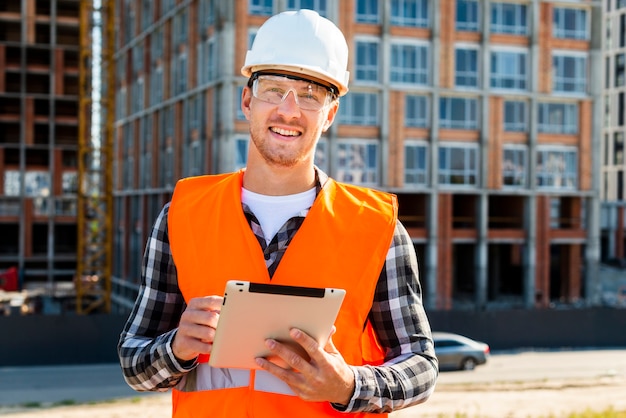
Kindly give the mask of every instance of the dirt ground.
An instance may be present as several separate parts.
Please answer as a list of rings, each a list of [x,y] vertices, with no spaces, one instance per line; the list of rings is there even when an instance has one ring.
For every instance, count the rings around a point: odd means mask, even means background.
[[[598,411],[626,411],[626,349],[612,350],[555,352],[522,352],[492,356],[488,363],[470,372],[444,372],[440,374],[435,392],[426,403],[390,414],[392,418],[564,418],[573,412]],[[20,410],[0,407],[0,415],[12,418],[119,418],[133,417],[169,418],[171,414],[171,401],[169,393],[157,394],[143,394],[127,398],[91,404],[47,407]]]
[[[440,385],[428,401],[424,404],[393,413],[392,418],[564,418],[568,413],[588,410],[603,411],[611,408],[617,411],[626,411],[626,380],[622,377],[607,377],[584,381],[574,381],[467,385]],[[137,417],[170,418],[171,406],[170,394],[156,394],[152,395],[87,405],[62,406],[26,411],[0,412],[0,415],[8,415],[12,418],[113,418]]]

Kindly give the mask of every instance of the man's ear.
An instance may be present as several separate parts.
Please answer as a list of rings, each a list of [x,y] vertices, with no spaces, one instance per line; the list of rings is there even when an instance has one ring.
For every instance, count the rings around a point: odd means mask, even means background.
[[[250,106],[252,95],[251,89],[248,86],[244,87],[242,91],[241,104],[241,108],[243,113],[247,120],[251,119],[250,118]]]
[[[338,110],[339,102],[340,101],[336,100],[331,104],[331,106],[329,110],[325,121],[324,122],[323,128],[323,132],[326,132],[330,127],[334,121],[335,118]]]

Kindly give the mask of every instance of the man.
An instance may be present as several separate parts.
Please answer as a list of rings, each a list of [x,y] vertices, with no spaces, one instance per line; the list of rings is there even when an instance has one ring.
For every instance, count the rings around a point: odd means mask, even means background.
[[[162,209],[147,244],[138,299],[119,340],[118,350],[125,379],[137,391],[173,391],[173,416],[178,417],[289,417],[297,415],[309,417],[382,414],[426,401],[434,389],[438,369],[429,324],[422,305],[416,257],[409,235],[397,219],[396,197],[386,193],[336,182],[314,166],[314,150],[321,135],[332,125],[338,109],[338,97],[348,93],[348,46],[342,33],[332,22],[309,10],[274,15],[259,30],[241,73],[250,79],[242,94],[242,109],[251,126],[247,168],[236,173],[188,178],[178,182],[171,202]],[[233,277],[261,283],[345,288],[347,293],[336,322],[336,330],[324,347],[300,330],[292,329],[289,335],[307,351],[306,359],[276,340],[265,341],[276,360],[257,358],[258,370],[212,368],[207,362],[219,316],[225,282]]]

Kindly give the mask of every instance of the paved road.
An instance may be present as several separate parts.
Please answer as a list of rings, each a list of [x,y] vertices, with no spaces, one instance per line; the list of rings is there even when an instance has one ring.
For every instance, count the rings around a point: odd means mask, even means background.
[[[440,374],[438,384],[479,383],[512,382],[584,379],[619,376],[626,378],[626,347],[617,349],[560,351],[527,351],[500,353],[492,355],[487,365],[478,367],[472,372],[445,372]]]
[[[71,402],[79,403],[152,395],[133,392],[122,379],[119,364],[101,364],[42,367],[0,367],[0,406],[21,405],[29,403],[48,403]],[[440,375],[438,386],[458,384],[476,384],[509,381],[511,382],[580,379],[596,378],[605,376],[626,378],[626,348],[607,350],[546,351],[533,351],[494,353],[487,364],[471,372],[445,372]]]
[[[143,396],[128,387],[122,377],[119,364],[98,364],[91,365],[52,366],[38,367],[8,367],[0,368],[0,406],[19,405],[30,403],[56,403],[69,401],[79,403],[106,400],[126,397]]]

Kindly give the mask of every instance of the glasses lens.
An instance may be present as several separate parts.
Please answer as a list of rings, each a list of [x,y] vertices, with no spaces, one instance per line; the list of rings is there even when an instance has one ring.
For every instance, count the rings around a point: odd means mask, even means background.
[[[299,107],[304,110],[319,110],[330,102],[330,93],[325,87],[305,80],[296,80],[285,77],[268,75],[260,75],[255,79],[252,90],[254,97],[262,101],[273,104],[280,104],[286,99],[289,93],[293,94]]]

